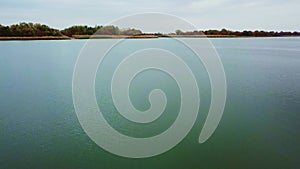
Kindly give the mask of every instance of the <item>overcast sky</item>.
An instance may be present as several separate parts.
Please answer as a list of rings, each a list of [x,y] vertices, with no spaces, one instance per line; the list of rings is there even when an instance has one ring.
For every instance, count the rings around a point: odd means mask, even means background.
[[[52,27],[61,29],[75,24],[102,25],[118,18],[136,13],[147,12],[160,12],[167,13],[184,18],[192,23],[199,29],[218,29],[225,28],[233,30],[242,30],[246,29],[251,30],[271,30],[300,31],[300,0],[150,0],[70,0],[0,0],[0,24],[8,25],[24,21],[37,22],[46,24]]]

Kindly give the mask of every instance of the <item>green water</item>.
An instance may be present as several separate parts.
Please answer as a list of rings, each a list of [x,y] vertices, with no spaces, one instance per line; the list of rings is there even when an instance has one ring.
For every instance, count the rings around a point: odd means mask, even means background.
[[[212,137],[203,144],[198,144],[198,137],[207,114],[210,101],[210,86],[207,73],[201,64],[194,60],[193,56],[187,52],[185,60],[196,75],[200,87],[201,97],[201,105],[198,118],[192,130],[181,143],[171,150],[165,153],[151,158],[141,159],[130,159],[116,156],[105,151],[92,142],[82,129],[74,111],[72,97],[72,74],[79,51],[85,43],[85,40],[64,41],[0,41],[0,169],[22,169],[26,168],[51,169],[55,168],[70,169],[83,169],[104,168],[108,169],[159,168],[250,168],[300,168],[300,140],[300,38],[238,38],[236,39],[211,39],[222,60],[227,78],[228,88],[227,100],[224,114],[219,126]],[[145,110],[150,106],[147,100],[149,92],[154,88],[160,88],[164,90],[168,99],[168,104],[165,112],[161,118],[154,122],[146,125],[138,125],[125,120],[116,111],[109,94],[109,84],[110,72],[122,57],[121,53],[129,48],[119,48],[106,60],[107,64],[98,70],[96,82],[96,93],[99,105],[104,112],[106,119],[116,130],[128,135],[138,137],[148,137],[160,133],[170,126],[176,117],[179,108],[180,94],[174,80],[166,74],[155,71],[144,72],[134,80],[130,89],[130,96],[135,107],[141,110]],[[144,40],[167,46],[178,52],[185,52],[171,45],[168,39]],[[130,40],[131,45],[140,45],[142,40]]]

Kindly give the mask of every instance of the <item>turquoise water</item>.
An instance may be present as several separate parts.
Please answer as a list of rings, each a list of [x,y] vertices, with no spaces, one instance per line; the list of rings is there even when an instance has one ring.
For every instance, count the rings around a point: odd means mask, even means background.
[[[117,168],[209,168],[300,168],[300,140],[300,38],[238,38],[236,39],[211,39],[219,54],[224,65],[228,86],[228,95],[224,114],[219,126],[213,136],[205,144],[198,144],[198,137],[209,108],[210,96],[210,87],[207,74],[201,64],[194,61],[188,53],[185,59],[193,71],[197,76],[197,80],[200,84],[201,104],[197,121],[190,133],[180,144],[170,151],[155,157],[144,159],[129,159],[116,156],[105,151],[92,142],[82,129],[74,111],[72,99],[72,76],[75,63],[79,52],[86,40],[64,41],[0,41],[0,169],[47,168],[51,169],[56,168]],[[99,68],[96,83],[96,93],[98,101],[109,123],[119,131],[125,134],[140,137],[146,137],[158,134],[170,126],[176,117],[180,101],[178,89],[175,82],[167,75],[160,72],[150,71],[140,75],[133,82],[131,90],[132,103],[140,110],[146,110],[149,106],[147,99],[148,93],[154,88],[160,87],[165,91],[168,98],[167,112],[157,121],[148,125],[138,126],[123,119],[117,113],[111,101],[107,88],[108,83],[103,86],[98,84],[109,81],[109,70],[113,68],[112,64],[106,64],[107,68]],[[142,40],[162,44],[170,44],[168,39]],[[132,44],[139,45],[141,40],[130,40]],[[116,53],[121,53],[129,48],[119,48]],[[118,61],[118,55],[115,60],[112,53],[111,61]],[[109,63],[110,59],[104,60]]]

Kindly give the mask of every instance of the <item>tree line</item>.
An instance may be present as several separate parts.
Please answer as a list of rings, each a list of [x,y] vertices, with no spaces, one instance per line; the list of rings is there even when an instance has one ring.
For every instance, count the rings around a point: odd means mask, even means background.
[[[125,35],[129,36],[140,35],[145,35],[141,30],[133,29],[134,28],[128,29],[121,29],[116,26],[108,25],[110,26],[97,26],[97,25],[93,27],[89,26],[79,25],[72,26],[62,30],[55,29],[43,24],[37,23],[28,23],[22,22],[22,23],[6,26],[0,24],[0,36],[13,37],[13,36],[20,37],[43,36],[66,36],[71,37],[74,35]],[[300,32],[291,32],[259,31],[232,31],[223,29],[221,30],[191,31],[185,32],[178,30],[174,33],[168,34],[170,35],[174,34],[179,35],[205,35],[220,36],[255,37],[265,37],[288,36],[300,36]],[[164,35],[157,33],[160,36],[164,36]]]
[[[135,29],[121,29],[116,26],[108,25],[110,26],[97,26],[93,27],[85,26],[72,26],[61,31],[62,34],[67,36],[80,35],[120,35],[126,35],[131,36],[138,35],[142,34],[142,31]]]
[[[120,29],[116,26],[108,25],[110,26],[94,26],[94,27],[78,25],[74,26],[61,30],[50,28],[49,26],[37,23],[28,23],[22,22],[22,23],[6,26],[0,24],[0,36],[22,36],[26,37],[33,36],[63,36],[63,35],[71,37],[74,35],[94,35],[92,34],[101,35],[127,35],[129,36],[142,34],[142,31],[135,29]]]
[[[62,34],[59,30],[51,28],[49,26],[37,23],[33,24],[34,23],[18,23],[20,24],[16,24],[9,26],[4,26],[0,24],[0,36],[62,36]]]
[[[288,36],[300,36],[300,32],[286,32],[280,31],[282,32],[268,31],[257,31],[259,30],[253,31],[246,31],[248,30],[242,31],[232,31],[224,29],[220,30],[215,30],[197,31],[192,31],[184,32],[180,30],[176,30],[175,34],[176,33],[178,35],[204,35],[223,36],[228,36],[247,37],[271,37]]]

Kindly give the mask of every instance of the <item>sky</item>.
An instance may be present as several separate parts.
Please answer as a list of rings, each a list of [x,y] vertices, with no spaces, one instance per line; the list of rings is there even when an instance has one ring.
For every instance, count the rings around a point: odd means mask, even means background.
[[[183,18],[192,23],[200,30],[215,29],[220,29],[224,28],[232,30],[258,30],[291,31],[300,31],[300,0],[0,0],[0,24],[5,25],[9,25],[21,22],[36,22],[46,24],[55,28],[62,29],[74,25],[104,25],[121,17],[138,13],[149,12],[161,12],[177,16]]]

